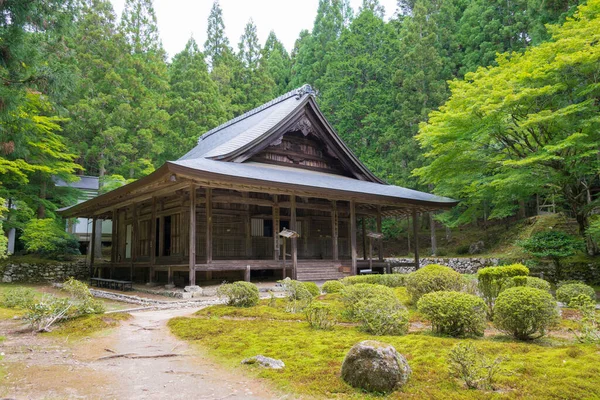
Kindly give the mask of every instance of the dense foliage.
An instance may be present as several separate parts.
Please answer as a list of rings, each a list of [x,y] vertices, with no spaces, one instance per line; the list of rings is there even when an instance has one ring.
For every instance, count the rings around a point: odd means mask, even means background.
[[[529,287],[513,287],[502,292],[497,298],[494,310],[494,324],[498,329],[507,333],[520,340],[531,340],[544,336],[548,328],[551,327],[557,323],[559,316],[557,304],[552,295],[543,290]]]
[[[510,284],[511,278],[519,276],[527,276],[529,273],[529,269],[525,266],[521,264],[512,264],[514,265],[509,265],[494,267],[485,267],[477,271],[478,288],[482,296],[488,307],[488,316],[491,320],[493,316],[493,310],[495,301],[499,294]]]
[[[596,302],[596,295],[595,290],[591,287],[582,283],[572,283],[568,284],[562,285],[556,291],[556,299],[566,305],[570,305],[571,302],[579,296],[584,296],[594,303]]]
[[[342,279],[341,282],[344,285],[352,285],[360,283],[364,283],[377,284],[386,286],[391,287],[399,287],[405,285],[405,280],[406,276],[403,274],[371,274],[369,275],[363,275],[349,276]]]
[[[256,285],[249,282],[241,281],[237,282],[224,284],[217,289],[217,293],[219,296],[227,299],[227,304],[236,307],[252,307],[259,303],[259,291]]]
[[[424,295],[428,293],[440,291],[460,291],[464,284],[463,277],[451,268],[446,266],[434,264],[430,264],[414,272],[410,273],[406,279],[406,286],[414,304]]]
[[[438,291],[423,295],[419,300],[417,304],[418,311],[431,321],[432,327],[435,332],[456,337],[469,336],[483,336],[487,324],[486,317],[486,306],[484,302],[480,297],[466,293],[451,291]]]
[[[581,239],[573,236],[561,231],[546,231],[534,234],[531,238],[524,240],[519,243],[527,253],[531,254],[535,258],[552,260],[555,268],[554,275],[554,280],[559,280],[562,278],[561,259],[567,257],[571,256],[584,249],[584,244]]]
[[[426,187],[463,200],[460,209],[440,217],[446,224],[470,222],[484,214],[495,218],[511,215],[531,196],[556,196],[559,206],[577,216],[585,230],[593,199],[589,188],[597,183],[596,139],[598,106],[594,67],[598,61],[598,0],[591,0],[575,14],[579,1],[513,1],[415,0],[398,2],[399,11],[388,21],[378,0],[366,1],[354,11],[347,0],[320,0],[312,28],[301,32],[290,54],[272,31],[264,44],[259,42],[256,23],[249,20],[235,46],[226,36],[223,12],[216,0],[206,22],[207,38],[203,48],[191,38],[180,52],[169,58],[163,49],[152,0],[126,0],[119,19],[108,0],[9,2],[0,3],[0,120],[0,194],[10,205],[2,229],[21,228],[32,218],[55,218],[55,209],[76,202],[72,191],[56,186],[56,177],[69,181],[77,172],[100,176],[102,182],[122,183],[145,176],[167,160],[182,156],[203,132],[306,82],[319,90],[318,102],[338,133],[369,168],[386,181],[415,188]]]
[[[328,281],[324,282],[321,288],[323,292],[328,294],[337,293],[341,292],[344,288],[344,284],[338,280],[330,280],[332,281]]]

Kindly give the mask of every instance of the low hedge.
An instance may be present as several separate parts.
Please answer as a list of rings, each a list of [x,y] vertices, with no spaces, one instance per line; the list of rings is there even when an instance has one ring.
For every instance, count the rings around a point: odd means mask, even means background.
[[[483,336],[486,325],[486,306],[484,302],[480,297],[462,292],[450,291],[439,291],[426,294],[421,297],[417,304],[418,311],[424,315],[432,324],[432,328],[435,332],[456,337],[471,336]]]
[[[305,287],[310,293],[313,297],[319,296],[321,294],[321,290],[319,288],[316,283],[312,282],[303,282],[303,283]]]
[[[543,290],[531,287],[520,286],[507,289],[500,293],[496,300],[494,314],[494,325],[500,330],[515,337],[520,340],[531,340],[544,336],[548,328],[556,324],[559,319],[559,314],[557,304],[551,294]]]
[[[405,286],[406,274],[372,274],[368,275],[361,275],[345,277],[340,281],[345,285],[352,285],[361,283],[376,284],[391,287],[396,287]]]
[[[506,289],[513,287],[521,286],[532,287],[550,292],[551,290],[551,286],[549,282],[543,279],[535,277],[523,276],[515,276],[506,283]]]
[[[365,283],[355,284],[356,285],[346,286],[341,292],[341,299],[344,305],[344,312],[348,318],[355,319],[356,315],[355,312],[356,308],[361,301],[372,299],[376,297],[385,298],[387,301],[392,302],[398,301],[398,299],[391,288],[381,285],[367,284]]]
[[[407,290],[414,304],[425,294],[438,291],[460,291],[464,285],[464,281],[461,274],[446,266],[435,264],[431,264],[409,274],[406,278],[406,284]]]
[[[488,308],[488,317],[492,320],[494,311],[494,304],[498,296],[507,286],[512,278],[518,276],[529,276],[529,270],[525,265],[519,264],[491,267],[485,267],[477,271],[478,284],[478,288]]]

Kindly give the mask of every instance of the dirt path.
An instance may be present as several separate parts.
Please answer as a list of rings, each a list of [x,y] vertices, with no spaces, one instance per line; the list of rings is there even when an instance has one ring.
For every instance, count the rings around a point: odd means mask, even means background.
[[[200,350],[174,337],[168,330],[166,323],[170,318],[192,314],[192,309],[133,312],[133,318],[104,336],[88,338],[73,343],[15,330],[13,321],[3,321],[1,332],[8,339],[2,344],[4,373],[0,397],[20,399],[183,399],[271,399],[283,397],[268,387],[266,383],[245,375],[242,369],[232,371],[219,366],[203,355]],[[98,359],[107,356],[128,353],[141,358],[124,358]],[[167,354],[176,354],[176,356],[156,358],[143,358]]]

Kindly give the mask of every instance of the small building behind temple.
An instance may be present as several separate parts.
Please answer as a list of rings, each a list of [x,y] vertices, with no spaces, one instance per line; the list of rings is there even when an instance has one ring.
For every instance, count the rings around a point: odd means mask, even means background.
[[[337,279],[370,267],[368,261],[358,259],[357,220],[372,219],[377,232],[381,232],[382,217],[409,215],[454,207],[454,200],[387,184],[367,169],[338,136],[317,106],[313,89],[306,84],[209,131],[200,137],[196,146],[178,160],[167,162],[151,174],[133,183],[60,211],[65,218],[88,218],[112,221],[112,249],[109,260],[94,260],[91,273],[96,277],[192,285],[214,280],[238,280],[259,277],[277,279],[289,277],[305,280]],[[381,235],[374,235],[377,262],[370,265],[381,265],[383,255]]]

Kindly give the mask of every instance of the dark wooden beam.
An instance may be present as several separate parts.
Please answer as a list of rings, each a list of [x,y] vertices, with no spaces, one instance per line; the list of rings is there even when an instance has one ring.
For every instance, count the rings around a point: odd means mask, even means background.
[[[117,261],[117,255],[118,239],[117,235],[118,221],[118,216],[117,209],[113,209],[112,212],[112,217],[111,221],[112,225],[111,234],[111,262],[114,263]]]
[[[415,269],[419,269],[420,265],[419,260],[419,247],[418,228],[418,224],[417,211],[415,208],[413,211],[413,225],[414,247],[414,251]]]
[[[189,275],[190,285],[195,285],[196,283],[195,267],[196,261],[196,193],[196,188],[194,184],[190,184],[190,192],[189,196],[190,200],[189,217],[189,227],[188,231],[189,241],[189,247],[188,251],[189,259]]]
[[[154,267],[156,260],[156,236],[157,232],[156,223],[156,208],[157,204],[156,197],[152,197],[152,206],[150,224],[151,235],[150,240],[150,260],[149,279],[149,283],[152,283],[154,280]]]
[[[332,256],[333,260],[339,260],[338,247],[338,221],[337,202],[334,200],[332,203],[331,219],[332,227]]]
[[[363,260],[367,261],[367,245],[366,226],[366,222],[364,216],[361,220],[362,230],[362,242],[363,256]]]
[[[97,219],[95,216],[92,220],[92,234],[90,238],[90,278],[94,276],[94,264],[96,249],[96,245],[95,247],[96,241],[95,242],[96,232],[96,223]]]
[[[131,235],[130,252],[131,250],[130,258],[131,262],[130,271],[130,280],[133,281],[134,271],[134,263],[136,258],[137,252],[136,250],[137,246],[137,221],[138,223],[136,203],[133,203],[131,207],[132,212]]]
[[[212,261],[213,256],[212,251],[212,236],[213,232],[212,225],[213,220],[212,215],[212,188],[205,188],[205,194],[206,201],[205,205],[206,209],[206,261],[209,265]]]
[[[351,245],[351,252],[352,268],[351,272],[353,276],[357,274],[357,242],[356,233],[357,233],[355,205],[355,201],[351,199],[350,204],[350,223]]]
[[[377,228],[377,233],[382,233],[382,221],[381,210],[381,206],[377,206],[377,213],[376,220]],[[383,237],[382,237],[378,239],[378,255],[379,261],[383,261]]]
[[[292,256],[292,273],[293,279],[297,279],[297,237],[295,236],[291,238]],[[296,196],[291,194],[290,199],[291,208],[290,206],[290,217],[291,215],[290,224],[290,229],[297,232],[296,209]]]
[[[280,209],[278,201],[278,196],[273,194],[272,211],[272,221],[273,243],[273,260],[279,260],[280,256],[279,251],[279,238],[280,216]],[[285,270],[283,276],[285,279]]]

